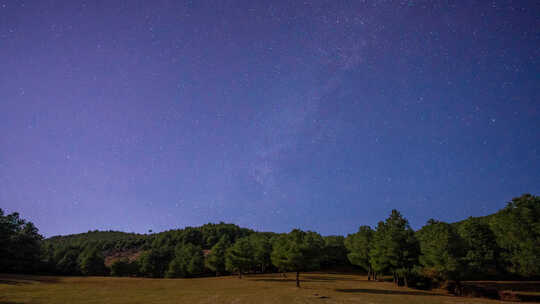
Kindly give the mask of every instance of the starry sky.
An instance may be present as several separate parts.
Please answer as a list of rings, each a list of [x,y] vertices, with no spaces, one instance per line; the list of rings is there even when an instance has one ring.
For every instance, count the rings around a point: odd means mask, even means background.
[[[540,4],[535,1],[43,1],[0,1],[0,207],[34,222],[45,236],[109,229],[143,233],[223,221],[262,231],[284,232],[296,228],[315,230],[325,235],[353,233],[362,225],[375,225],[395,208],[403,213],[417,230],[431,217],[450,222],[491,213],[505,206],[511,198],[525,193],[540,194]]]

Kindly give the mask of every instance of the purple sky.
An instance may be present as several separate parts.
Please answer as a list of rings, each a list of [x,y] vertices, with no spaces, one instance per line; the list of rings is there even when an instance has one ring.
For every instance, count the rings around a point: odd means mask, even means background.
[[[14,1],[0,1],[0,208],[33,221],[45,236],[109,229],[138,232],[157,231],[223,221],[258,230],[282,232],[296,227],[326,234],[344,234],[356,231],[360,224],[374,225],[397,207],[417,229],[431,217],[448,221],[489,214],[503,207],[510,198],[526,193],[540,194],[540,4],[535,1],[326,1]]]

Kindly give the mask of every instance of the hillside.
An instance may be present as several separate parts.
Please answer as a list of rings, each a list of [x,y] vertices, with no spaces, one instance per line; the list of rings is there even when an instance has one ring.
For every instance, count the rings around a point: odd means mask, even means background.
[[[473,217],[454,223],[447,223],[433,219],[428,221],[421,229],[414,231],[400,212],[394,209],[386,220],[378,222],[378,227],[360,226],[357,232],[345,236],[322,236],[316,232],[294,229],[288,233],[259,232],[228,223],[208,224],[197,227],[189,227],[152,234],[140,234],[115,231],[90,231],[86,233],[53,237],[42,241],[37,229],[33,224],[22,219],[15,213],[0,217],[6,229],[6,239],[11,243],[0,261],[5,272],[48,273],[70,275],[105,275],[157,277],[191,277],[237,273],[264,273],[295,269],[308,270],[348,268],[355,266],[364,270],[376,279],[376,274],[395,273],[395,284],[408,284],[405,279],[400,283],[399,278],[400,271],[424,287],[459,276],[459,280],[506,279],[538,279],[540,273],[538,220],[540,216],[540,197],[526,194],[515,198],[505,207],[496,213],[481,217]],[[290,257],[302,257],[298,263],[291,263]],[[401,256],[404,251],[408,256]]]
[[[196,227],[188,227],[181,229],[173,229],[161,232],[146,234],[129,233],[120,231],[115,231],[111,230],[107,231],[102,231],[96,230],[83,233],[53,236],[45,239],[44,242],[56,245],[65,245],[74,244],[91,241],[99,242],[115,242],[117,243],[137,241],[143,240],[147,242],[150,242],[159,237],[172,234],[181,233],[185,230],[192,230],[203,231],[211,227],[219,225],[228,225],[249,234],[253,231],[248,228],[243,228],[233,224],[224,224],[223,222],[218,224],[210,223]],[[488,224],[502,211],[499,211],[485,216],[471,217],[450,224],[457,227],[471,220]],[[269,236],[273,235],[276,233],[270,232],[261,232]],[[214,243],[211,240],[210,243]]]
[[[82,241],[117,241],[126,240],[141,239],[145,239],[149,237],[149,235],[143,234],[129,233],[118,231],[108,230],[110,231],[103,231],[96,230],[92,231],[89,231],[85,233],[72,234],[68,235],[60,235],[51,237],[44,240],[46,242],[57,243],[61,243],[65,244],[74,243]]]

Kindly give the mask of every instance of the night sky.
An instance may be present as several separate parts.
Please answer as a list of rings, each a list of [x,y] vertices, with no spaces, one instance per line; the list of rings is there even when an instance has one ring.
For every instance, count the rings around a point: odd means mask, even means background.
[[[540,194],[540,4],[536,1],[164,1],[0,1],[0,208],[33,221],[45,236],[109,229],[143,233],[223,221],[262,231],[284,232],[296,228],[315,230],[324,235],[353,233],[362,225],[375,225],[396,207],[417,230],[430,218],[451,221],[492,213],[503,207],[511,198],[525,193]]]

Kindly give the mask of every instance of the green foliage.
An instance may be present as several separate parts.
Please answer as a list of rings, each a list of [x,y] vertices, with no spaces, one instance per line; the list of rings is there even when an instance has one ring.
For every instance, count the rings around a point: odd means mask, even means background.
[[[369,252],[369,262],[376,273],[382,273],[388,270],[390,266],[390,258],[387,253],[388,249],[387,250],[388,245],[386,239],[387,238],[385,230],[387,229],[384,222],[380,221],[378,224],[376,231],[373,235],[372,241]]]
[[[350,265],[347,256],[347,249],[345,245],[345,238],[342,236],[327,236],[323,238],[324,240],[324,247],[322,251],[321,263],[321,267],[326,268],[330,268],[338,266]]]
[[[417,236],[420,241],[421,252],[420,261],[421,265],[425,268],[426,273],[430,273],[435,279],[444,280],[452,279],[453,280],[458,280],[462,278],[464,269],[464,243],[452,225],[442,222],[433,220],[429,220],[425,226],[417,232]]]
[[[169,263],[174,257],[174,247],[192,244],[207,249],[215,245],[222,236],[226,236],[230,241],[253,234],[252,230],[241,228],[233,224],[218,223],[220,224],[207,224],[200,227],[187,227],[183,229],[172,230],[149,235],[111,231],[90,231],[86,233],[63,236],[57,236],[47,239],[42,242],[43,247],[41,269],[47,272],[51,272],[75,275],[80,274],[80,265],[82,257],[78,257],[78,265],[66,262],[72,260],[73,253],[58,265],[56,264],[64,257],[54,253],[60,251],[64,254],[68,249],[74,249],[80,253],[90,246],[97,248],[106,256],[128,251],[132,252],[143,251],[147,252],[141,258],[141,267],[144,271],[140,274],[145,276],[158,277],[163,276],[168,269]],[[162,262],[158,261],[163,258],[167,259]],[[265,236],[269,233],[259,233]]]
[[[39,267],[40,255],[41,257],[40,246],[42,236],[38,234],[38,230],[32,223],[20,218],[19,213],[15,213],[4,215],[3,209],[0,209],[0,272],[7,272],[30,273],[35,272]]]
[[[238,272],[240,276],[249,270],[254,268],[255,264],[254,254],[255,250],[254,250],[253,246],[248,237],[244,237],[237,240],[232,247],[228,248],[226,252],[226,269],[231,272]]]
[[[184,245],[178,244],[175,250],[175,257],[170,263],[168,269],[166,273],[166,277],[170,278],[183,277],[189,277],[201,274],[204,270],[204,258],[201,247],[195,245],[188,243]]]
[[[253,231],[245,228],[241,228],[237,225],[220,222],[219,224],[215,224],[209,223],[204,225],[199,228],[202,234],[202,245],[203,249],[210,249],[225,235],[230,242],[235,242],[239,238],[245,237],[251,235]]]
[[[80,256],[80,267],[82,275],[105,275],[107,272],[107,270],[104,263],[105,263],[104,257],[100,250],[94,247],[95,248],[89,248],[82,252]]]
[[[145,239],[149,237],[147,235],[131,233],[116,231],[108,230],[110,231],[101,231],[96,230],[92,231],[89,231],[85,233],[76,234],[61,236],[54,236],[46,240],[46,242],[53,243],[62,243],[68,245],[76,244],[83,242],[99,242],[112,241],[114,242],[122,240],[125,241],[131,241],[141,239]]]
[[[461,223],[458,227],[458,232],[464,243],[465,249],[464,262],[469,273],[468,275],[474,277],[483,274],[489,274],[494,275],[497,271],[497,261],[500,250],[496,242],[495,235],[487,223],[471,217]]]
[[[136,262],[121,260],[112,264],[111,273],[116,276],[185,277],[208,274],[204,266],[217,274],[233,271],[241,273],[275,271],[303,271],[352,264],[363,268],[372,274],[393,274],[396,282],[413,278],[426,287],[425,275],[440,280],[474,278],[493,278],[497,275],[531,278],[540,276],[540,197],[526,194],[511,201],[506,207],[495,214],[479,218],[472,218],[452,224],[431,220],[415,234],[410,227],[407,220],[395,209],[385,221],[379,222],[375,230],[367,226],[361,226],[358,232],[347,236],[328,236],[323,238],[317,233],[294,230],[287,234],[260,233],[231,224],[220,223],[167,231],[150,235],[109,231],[91,231],[76,235],[58,236],[43,240],[33,224],[22,219],[15,213],[7,215],[0,208],[0,272],[45,272],[69,275],[105,275],[104,257],[134,256],[140,252],[144,252]],[[201,250],[211,249],[205,261]]]
[[[197,245],[204,249],[209,249],[215,245],[219,241],[222,236],[226,235],[231,242],[235,242],[236,239],[248,236],[254,232],[248,229],[238,227],[237,225],[224,223],[214,224],[209,223],[199,227],[187,227],[183,229],[166,231],[159,233],[154,236],[155,239],[152,246],[157,247],[170,246],[174,247],[179,244],[186,244],[190,243],[194,245]]]
[[[498,245],[503,249],[502,255],[503,261],[508,271],[522,276],[529,277],[540,275],[540,197],[527,194],[520,197],[512,199],[505,208],[498,212],[493,218],[491,222],[491,226],[496,236]]]
[[[127,259],[121,259],[116,261],[111,264],[111,275],[114,276],[124,277],[125,276],[137,276],[139,273],[139,265],[137,261],[133,261],[131,262]]]
[[[76,275],[80,274],[80,270],[79,257],[80,252],[79,248],[73,247],[66,247],[59,250],[55,251],[56,269],[60,274],[71,275]]]
[[[223,235],[219,241],[211,248],[211,250],[206,259],[206,267],[214,272],[218,275],[225,273],[226,269],[226,253],[227,249],[231,246],[230,242],[228,239],[227,235]]]
[[[268,237],[263,234],[258,234],[257,233],[249,235],[249,240],[253,249],[253,254],[254,266],[257,267],[260,272],[263,272],[271,266],[271,259],[272,245]]]
[[[164,276],[169,267],[169,264],[173,257],[173,251],[169,246],[164,248],[154,248],[142,254],[139,260],[140,266],[140,272],[145,276],[157,278]]]
[[[297,229],[293,229],[289,234],[282,235],[274,242],[271,257],[272,262],[280,271],[293,271],[297,272],[297,285],[299,288],[299,272],[302,271],[316,270],[320,268],[321,254],[320,254],[325,244],[323,239],[319,234],[310,231],[306,232]]]
[[[392,210],[391,215],[387,218],[385,222],[380,222],[374,235],[372,243],[372,247],[369,252],[370,262],[376,272],[383,272],[389,269],[394,275],[395,282],[398,283],[398,278],[403,278],[406,285],[408,275],[412,269],[417,263],[420,252],[418,241],[415,236],[413,231],[410,227],[408,221],[396,210]]]
[[[357,233],[348,235],[345,241],[345,246],[349,252],[347,256],[351,264],[362,267],[366,271],[370,272],[372,268],[369,253],[371,244],[373,240],[374,235],[374,231],[368,226],[361,226]]]

